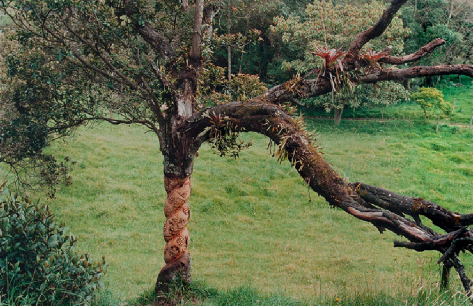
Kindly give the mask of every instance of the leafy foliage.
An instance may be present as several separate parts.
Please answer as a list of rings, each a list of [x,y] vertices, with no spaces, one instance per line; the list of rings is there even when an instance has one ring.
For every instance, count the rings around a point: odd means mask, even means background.
[[[320,59],[311,56],[312,51],[322,47],[340,49],[346,49],[359,31],[367,29],[373,25],[377,17],[381,15],[384,8],[383,2],[374,1],[361,7],[349,5],[335,5],[330,1],[316,1],[306,7],[304,19],[296,16],[285,17],[278,17],[274,20],[274,24],[271,28],[273,33],[281,35],[284,43],[288,45],[291,51],[297,54],[298,60],[284,61],[283,69],[294,69],[302,73],[308,72],[321,66]],[[383,50],[387,44],[391,45],[393,54],[400,54],[403,50],[403,38],[409,33],[408,29],[403,27],[401,18],[394,18],[391,24],[382,36],[369,42],[362,50]]]
[[[398,102],[409,99],[408,91],[400,84],[393,82],[382,82],[375,85],[369,84],[363,84],[355,87],[351,90],[347,88],[335,93],[333,98],[327,95],[303,100],[304,104],[308,107],[312,106],[319,107],[323,107],[328,113],[334,108],[343,108],[347,106],[352,108],[378,106],[384,106],[398,103]]]
[[[426,118],[429,117],[428,113],[430,112],[436,114],[442,114],[446,116],[451,114],[452,109],[452,105],[448,102],[444,101],[444,97],[442,92],[435,88],[426,87],[422,87],[416,92],[411,95],[411,98],[419,104],[423,110]]]
[[[267,90],[264,84],[259,79],[257,75],[237,74],[232,76],[231,80],[228,80],[225,76],[225,68],[219,67],[212,64],[209,64],[202,69],[199,81],[199,92],[201,107],[206,106],[210,106],[222,104],[231,101],[243,101],[261,94]]]
[[[75,253],[74,246],[77,240],[72,234],[67,234],[67,228],[62,225],[57,225],[54,220],[54,216],[48,207],[30,203],[28,199],[22,201],[12,196],[7,191],[2,194],[0,209],[0,298],[13,303],[24,304],[33,303],[37,305],[56,305],[63,304],[86,305],[92,300],[94,294],[102,285],[101,281],[106,269],[106,263],[92,263],[88,255],[79,255]]]
[[[471,33],[473,29],[473,7],[471,1],[457,0],[418,0],[420,1],[408,2],[402,11],[401,16],[405,23],[411,30],[411,34],[406,38],[405,45],[405,49],[407,53],[415,52],[421,46],[426,44],[436,38],[440,37],[446,40],[446,44],[438,49],[430,56],[422,59],[422,63],[427,64],[432,64],[442,60],[451,63],[465,63],[472,60],[470,57],[473,40]]]

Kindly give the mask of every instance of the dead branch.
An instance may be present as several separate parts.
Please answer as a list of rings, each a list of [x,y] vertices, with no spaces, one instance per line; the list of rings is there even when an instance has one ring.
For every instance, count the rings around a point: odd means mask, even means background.
[[[421,59],[432,52],[438,47],[446,43],[445,39],[437,38],[421,48],[416,52],[408,55],[402,56],[388,56],[390,55],[385,56],[378,61],[381,63],[385,63],[389,64],[398,65],[417,61]]]
[[[396,14],[402,6],[408,0],[392,0],[390,5],[383,13],[379,20],[369,29],[364,31],[357,35],[351,44],[348,50],[348,54],[344,61],[344,66],[346,62],[347,63],[352,62],[358,59],[360,50],[366,43],[375,38],[381,36],[389,25]]]

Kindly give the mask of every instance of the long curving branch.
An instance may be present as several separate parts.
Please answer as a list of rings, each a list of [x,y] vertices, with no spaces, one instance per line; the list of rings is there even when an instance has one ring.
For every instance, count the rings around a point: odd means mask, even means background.
[[[311,139],[309,134],[301,128],[297,121],[278,106],[257,100],[242,102],[234,102],[210,108],[192,116],[177,128],[176,132],[188,139],[190,153],[195,154],[203,142],[215,135],[215,129],[227,134],[230,130],[238,132],[257,132],[270,138],[279,148],[278,155],[288,159],[308,185],[331,205],[340,208],[349,214],[359,219],[372,224],[381,231],[388,230],[407,239],[410,242],[395,242],[395,246],[413,249],[417,251],[436,250],[442,254],[441,262],[458,260],[456,267],[458,273],[462,273],[461,263],[456,256],[461,251],[471,251],[473,244],[473,232],[465,227],[473,223],[473,214],[463,215],[451,212],[434,203],[421,199],[402,196],[383,189],[359,183],[350,184],[340,177],[324,159]],[[441,234],[420,222],[419,215],[429,218],[436,225],[445,230],[447,234]],[[469,280],[464,282],[466,293],[470,292]]]
[[[381,63],[385,63],[389,64],[398,65],[414,62],[419,60],[426,56],[432,52],[438,47],[445,44],[446,42],[444,39],[438,38],[421,47],[417,52],[408,55],[402,56],[391,56],[389,55],[385,56],[378,61]]]

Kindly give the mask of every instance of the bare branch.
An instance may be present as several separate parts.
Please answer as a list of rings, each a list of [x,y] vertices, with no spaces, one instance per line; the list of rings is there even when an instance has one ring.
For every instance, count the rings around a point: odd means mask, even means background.
[[[359,83],[375,83],[381,81],[399,80],[403,80],[413,78],[430,76],[447,75],[455,74],[468,76],[473,78],[473,65],[441,65],[437,66],[422,66],[412,67],[404,69],[383,69],[370,74],[359,77]]]
[[[446,43],[445,39],[437,38],[421,48],[416,52],[408,55],[396,57],[394,56],[385,56],[378,61],[381,63],[386,63],[390,64],[397,65],[413,62],[417,61],[421,59],[432,52],[438,47]]]
[[[421,198],[408,197],[377,187],[357,182],[349,185],[365,200],[370,203],[382,208],[398,214],[405,214],[413,216],[415,219],[418,215],[422,215],[428,218],[437,226],[448,232],[454,231],[473,224],[473,214],[468,214],[462,215],[458,213],[450,211],[433,202],[428,201]]]
[[[369,29],[364,31],[357,35],[351,44],[348,50],[348,53],[343,62],[346,63],[353,61],[353,59],[357,59],[359,53],[361,49],[366,43],[375,38],[381,36],[386,29],[389,25],[394,17],[401,7],[407,0],[392,0],[390,5],[383,13],[379,20]]]

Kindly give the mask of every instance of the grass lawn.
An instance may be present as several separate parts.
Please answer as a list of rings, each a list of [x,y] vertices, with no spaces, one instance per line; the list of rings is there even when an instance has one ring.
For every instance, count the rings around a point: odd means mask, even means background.
[[[394,304],[406,304],[409,297],[417,296],[421,288],[426,292],[437,292],[439,277],[438,254],[417,252],[393,248],[393,241],[399,238],[390,232],[380,235],[376,228],[327,205],[325,201],[309,190],[289,163],[278,164],[267,148],[268,141],[259,135],[252,134],[242,137],[255,145],[243,152],[238,160],[218,157],[205,144],[196,160],[192,183],[190,230],[193,279],[205,287],[226,293],[225,298],[242,290],[256,296],[283,297],[314,305],[318,301],[350,300],[360,294],[389,300],[396,297]],[[164,192],[161,158],[156,137],[139,127],[100,125],[79,130],[76,137],[65,143],[56,143],[51,149],[63,156],[69,156],[77,162],[73,172],[74,184],[59,191],[55,199],[43,198],[42,202],[50,205],[60,221],[64,221],[79,238],[78,246],[81,252],[90,252],[96,260],[104,256],[110,265],[105,281],[115,301],[133,299],[152,288],[159,270],[164,264],[162,257],[164,242],[162,237]],[[351,181],[361,181],[408,195],[426,198],[461,213],[472,213],[473,159],[473,134],[468,130],[455,127],[441,126],[439,135],[429,124],[397,121],[381,122],[344,122],[336,128],[326,120],[310,120],[308,124],[320,133],[318,139],[326,158],[342,176]],[[472,276],[473,260],[466,258],[465,265]],[[456,275],[453,290],[461,290]]]

